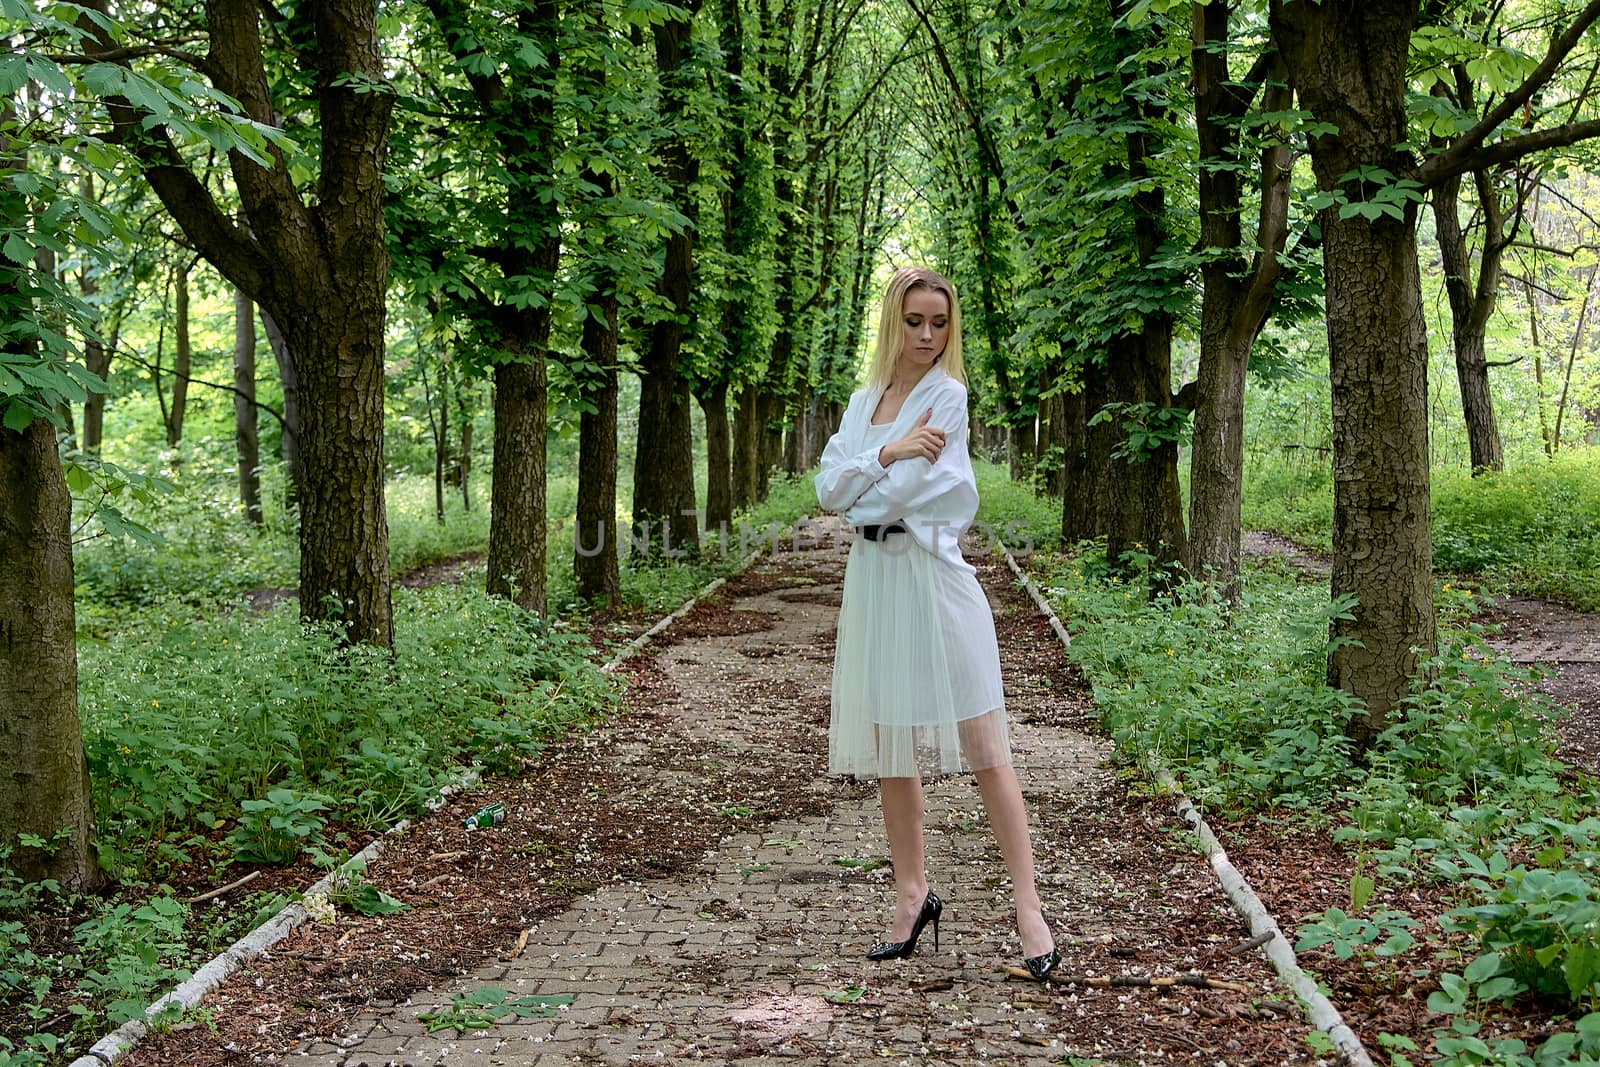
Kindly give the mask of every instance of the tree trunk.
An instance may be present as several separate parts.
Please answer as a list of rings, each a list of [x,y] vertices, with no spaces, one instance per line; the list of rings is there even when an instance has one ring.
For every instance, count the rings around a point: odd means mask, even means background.
[[[459,437],[460,442],[456,474],[456,482],[461,492],[463,512],[471,512],[470,474],[472,467],[472,455],[474,431],[473,419],[466,400],[466,391],[463,383],[458,381],[455,387],[455,397],[460,418]]]
[[[1089,422],[1109,400],[1106,368],[1100,362],[1090,359],[1079,364],[1081,389],[1063,395],[1065,412],[1063,426],[1065,439],[1062,467],[1062,537],[1068,544],[1104,537],[1107,533],[1107,491],[1112,478],[1111,460],[1113,427],[1104,422],[1090,427]]]
[[[300,499],[300,611],[305,619],[342,621],[350,640],[389,648],[393,638],[383,444],[385,271],[380,266],[361,276],[329,279],[334,292],[314,306],[303,306],[284,329],[301,388],[299,452],[306,478]]]
[[[647,352],[641,362],[641,399],[635,465],[633,516],[637,540],[655,545],[658,537],[663,552],[673,553],[698,547],[691,411],[688,388],[678,369],[685,323],[690,311],[693,229],[689,227],[669,237],[657,293],[674,310],[651,327]],[[690,151],[686,133],[678,128],[688,107],[689,88],[685,69],[691,26],[690,16],[659,22],[654,28],[657,67],[663,83],[662,123],[675,131],[662,150],[666,179],[675,202],[686,214],[691,213],[692,187],[698,175],[698,163]]]
[[[247,294],[235,288],[234,407],[240,500],[247,519],[253,525],[261,525],[263,518],[260,490],[260,456],[256,394],[254,306]]]
[[[808,382],[801,380],[798,385],[794,399],[795,413],[788,427],[784,458],[786,472],[791,475],[797,475],[806,468],[804,458],[809,449],[810,412],[814,399]]]
[[[85,400],[82,435],[82,448],[86,453],[98,454],[103,440],[103,422],[107,393],[97,390],[89,393]],[[120,325],[120,317],[107,344],[99,335],[85,336],[84,341],[84,358],[86,369],[103,380],[107,379]],[[88,300],[98,294],[98,285],[95,277],[86,270],[82,274],[80,288],[83,296]],[[82,192],[92,200],[92,182],[85,176]]]
[[[300,610],[310,620],[340,620],[349,639],[389,647],[393,637],[384,495],[383,430],[385,306],[389,260],[385,242],[383,173],[394,93],[371,90],[364,80],[382,84],[385,73],[377,39],[377,6],[369,0],[324,0],[299,12],[312,40],[297,54],[315,94],[318,174],[313,200],[303,199],[281,157],[265,168],[238,152],[229,156],[245,224],[225,212],[179,151],[166,127],[145,123],[152,115],[124,99],[107,100],[115,138],[138,156],[152,188],[196,249],[228,279],[263,305],[282,328],[301,393],[298,444],[304,481],[300,501]],[[248,0],[206,0],[207,74],[257,122],[271,126],[278,117],[263,56],[260,6]],[[90,52],[115,57],[116,43],[98,33],[88,45]],[[89,7],[104,11],[107,0],[91,0]]]
[[[747,509],[759,502],[760,472],[762,446],[760,388],[752,382],[741,390],[733,422],[732,463],[732,503],[735,510]]]
[[[515,351],[494,367],[494,429],[487,592],[506,598],[528,610],[542,613],[545,609],[546,495],[546,365],[543,358],[529,359],[525,351]]]
[[[189,270],[187,266],[180,266],[175,272],[175,357],[172,396],[166,424],[166,441],[169,448],[175,447],[181,442],[186,411],[188,390],[192,371],[192,352],[190,328]]]
[[[1178,448],[1175,441],[1167,440],[1153,448],[1132,453],[1114,465],[1107,501],[1107,557],[1117,567],[1127,552],[1145,553],[1158,564],[1176,563],[1188,558],[1177,466]],[[1169,411],[1174,405],[1171,384],[1172,313],[1160,310],[1145,313],[1139,330],[1113,339],[1108,361],[1108,381],[1111,400],[1146,412]],[[1149,270],[1168,238],[1164,188],[1159,183],[1143,186],[1150,174],[1149,159],[1161,149],[1158,139],[1167,107],[1156,97],[1146,96],[1136,102],[1131,92],[1136,74],[1156,75],[1159,67],[1140,72],[1125,66],[1121,72],[1124,93],[1144,121],[1125,134],[1127,176],[1142,187],[1133,194],[1135,246],[1140,267]],[[1119,427],[1114,437],[1125,451],[1129,444]]]
[[[760,450],[761,460],[758,472],[758,502],[764,502],[769,496],[771,472],[779,466],[783,453],[783,437],[785,413],[785,404],[782,397],[763,393],[758,410],[763,417],[760,421],[761,446]]]
[[[1327,680],[1363,702],[1364,711],[1349,724],[1357,743],[1370,743],[1395,714],[1423,660],[1436,650],[1432,578],[1426,334],[1416,249],[1416,210],[1412,204],[1398,218],[1340,218],[1336,207],[1322,211],[1334,455],[1333,597],[1353,600],[1349,619],[1333,622]],[[1347,176],[1366,166],[1404,174],[1408,161],[1396,147],[1406,138],[1405,84],[1417,4],[1400,0],[1326,0],[1321,5],[1299,0],[1273,9],[1272,34],[1289,65],[1302,108],[1339,131],[1312,140],[1313,168],[1321,190],[1343,189],[1351,200],[1366,200],[1371,190]]]
[[[706,507],[706,529],[717,529],[724,524],[731,524],[733,515],[732,492],[732,437],[727,405],[728,385],[724,382],[718,382],[698,397],[705,418],[708,467],[708,489]]]
[[[621,533],[616,517],[618,385],[617,355],[618,339],[618,302],[609,277],[591,300],[591,310],[583,325],[582,348],[586,360],[600,368],[598,382],[589,384],[584,393],[596,409],[580,413],[578,495],[575,529],[574,561],[577,595],[588,603],[615,606],[622,601],[617,546]],[[596,305],[603,311],[599,317],[593,313]]]
[[[1192,56],[1198,142],[1202,163],[1198,176],[1201,246],[1204,250],[1199,364],[1195,383],[1190,485],[1191,503],[1187,566],[1193,575],[1213,582],[1230,603],[1238,599],[1242,525],[1244,406],[1249,356],[1267,318],[1281,269],[1279,257],[1286,243],[1291,157],[1285,145],[1269,145],[1261,151],[1258,170],[1261,192],[1255,239],[1259,247],[1252,262],[1244,257],[1241,218],[1243,204],[1242,172],[1237,167],[1241,126],[1257,90],[1230,77],[1228,62],[1234,2],[1218,3],[1194,11],[1196,36]],[[1272,114],[1293,104],[1280,61],[1266,72],[1261,110]]]
[[[9,754],[7,772],[0,776],[0,846],[16,849],[7,863],[26,881],[56,879],[69,893],[91,890],[103,880],[93,850],[94,812],[78,711],[70,498],[59,460],[54,428],[41,417],[20,433],[0,426],[0,751]],[[62,829],[69,832],[53,851],[18,845],[17,834],[29,833],[51,842]]]
[[[1486,174],[1478,182],[1485,220],[1478,284],[1474,286],[1470,250],[1459,219],[1460,176],[1450,177],[1433,189],[1433,210],[1452,319],[1452,338],[1458,382],[1469,443],[1472,474],[1504,468],[1503,449],[1489,384],[1486,338],[1488,322],[1498,294],[1501,256],[1504,248],[1498,196]]]
[[[1063,454],[1066,448],[1067,434],[1067,394],[1059,392],[1045,401],[1043,426],[1045,431],[1040,450],[1041,456],[1050,456],[1051,466],[1041,488],[1045,496],[1053,498],[1061,498],[1064,491]]]
[[[1183,560],[1185,545],[1181,492],[1177,471],[1178,444],[1168,440],[1150,451],[1115,459],[1106,488],[1107,560],[1120,569],[1125,553],[1149,555],[1159,565]],[[1162,405],[1170,400],[1170,326],[1163,317],[1147,316],[1144,333],[1122,335],[1113,342],[1108,378],[1112,396],[1117,403]],[[1126,435],[1118,428],[1114,434],[1119,446],[1126,447]]]
[[[1205,314],[1212,305],[1203,302],[1201,343],[1190,464],[1191,516],[1188,567],[1195,576],[1213,583],[1229,603],[1235,602],[1239,595],[1242,523],[1244,408],[1248,363],[1256,334],[1239,335],[1223,301],[1219,300],[1211,317]]]
[[[278,369],[283,400],[283,419],[280,452],[285,472],[284,509],[292,511],[298,508],[304,479],[299,447],[300,421],[299,386],[297,376],[287,343],[275,320],[265,307],[258,307],[258,315]]]

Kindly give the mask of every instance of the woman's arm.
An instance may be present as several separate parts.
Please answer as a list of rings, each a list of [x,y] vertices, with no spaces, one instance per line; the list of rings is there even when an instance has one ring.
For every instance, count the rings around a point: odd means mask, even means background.
[[[967,446],[967,426],[966,391],[955,382],[941,390],[931,404],[932,412],[925,425],[927,429],[943,430],[945,444],[938,451],[938,459],[931,462],[923,452],[888,464],[885,476],[875,480],[858,493],[852,504],[863,511],[892,520],[907,517],[918,508],[951,489],[951,478],[957,476],[954,454],[965,454]],[[915,434],[901,440],[911,441]],[[900,442],[892,442],[886,451]]]
[[[848,454],[846,440],[854,428],[852,419],[860,417],[859,398],[862,394],[857,394],[851,401],[841,422],[840,430],[830,438],[820,462],[820,470],[814,481],[819,504],[826,511],[838,513],[850,508],[866,492],[890,472],[879,461],[879,449],[873,449],[854,455]]]

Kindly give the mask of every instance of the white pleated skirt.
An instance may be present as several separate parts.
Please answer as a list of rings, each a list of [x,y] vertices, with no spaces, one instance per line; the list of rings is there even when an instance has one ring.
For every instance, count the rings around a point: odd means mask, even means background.
[[[991,609],[975,575],[941,561],[906,534],[894,534],[879,543],[857,536],[848,558],[836,644],[829,737],[829,771],[864,779],[937,775],[1009,764],[1011,760],[997,642]]]

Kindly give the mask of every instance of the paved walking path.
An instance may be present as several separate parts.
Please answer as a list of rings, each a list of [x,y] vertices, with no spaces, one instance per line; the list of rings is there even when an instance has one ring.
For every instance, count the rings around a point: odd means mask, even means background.
[[[1089,1000],[1006,979],[994,966],[1018,958],[1008,884],[970,775],[929,783],[927,817],[929,870],[947,908],[937,953],[929,930],[912,960],[875,966],[861,956],[881,935],[892,897],[889,869],[864,869],[887,854],[875,790],[821,777],[811,787],[835,802],[827,816],[777,821],[757,832],[727,837],[687,876],[606,886],[534,927],[520,956],[394,1006],[369,1009],[344,1031],[307,1045],[285,1062],[317,1067],[411,1067],[712,1061],[744,1064],[874,1062],[1058,1062],[1073,1049],[1062,1033],[1068,1019],[1080,1030]],[[815,742],[825,745],[826,699],[844,555],[826,548],[809,554],[810,584],[743,599],[734,608],[773,613],[773,628],[751,633],[686,640],[661,652],[659,661],[679,694],[670,711],[690,731],[723,746],[730,761],[765,748],[803,716]],[[1045,678],[1027,674],[1007,648],[1006,679],[1017,765],[1035,822],[1067,820],[1075,801],[1100,795],[1110,783],[1105,741],[1045,722],[1062,695]],[[1064,836],[1046,831],[1038,837],[1042,894],[1064,949],[1084,942],[1110,900],[1152,928],[1166,922],[1149,889],[1121,887],[1116,869],[1071,853]],[[513,996],[567,994],[574,999],[547,1017],[512,1017],[476,1034],[427,1033],[420,1015],[484,987],[502,987]],[[710,713],[733,687],[775,667],[799,700],[746,705],[736,716]],[[1218,897],[1210,941],[1231,944],[1242,936]],[[994,606],[999,614],[1029,612],[1025,598],[1013,596]],[[1155,1005],[1150,1018],[1170,1011],[1181,1030],[1189,1007]]]

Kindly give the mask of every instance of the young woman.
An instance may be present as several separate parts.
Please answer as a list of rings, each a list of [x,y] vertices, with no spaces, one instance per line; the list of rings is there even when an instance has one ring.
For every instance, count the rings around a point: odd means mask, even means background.
[[[974,517],[979,503],[967,445],[967,416],[958,301],[950,281],[929,269],[905,268],[893,275],[884,298],[869,385],[853,395],[840,427],[827,446],[815,484],[822,508],[840,514],[858,532],[848,559],[836,647],[829,740],[830,772],[878,779],[897,892],[890,939],[867,952],[871,960],[908,957],[926,925],[932,922],[936,949],[942,902],[928,887],[923,840],[922,775],[972,770],[1012,881],[1025,966],[1042,981],[1060,960],[1038,898],[1026,812],[1011,761],[997,643],[991,609],[957,541]]]

